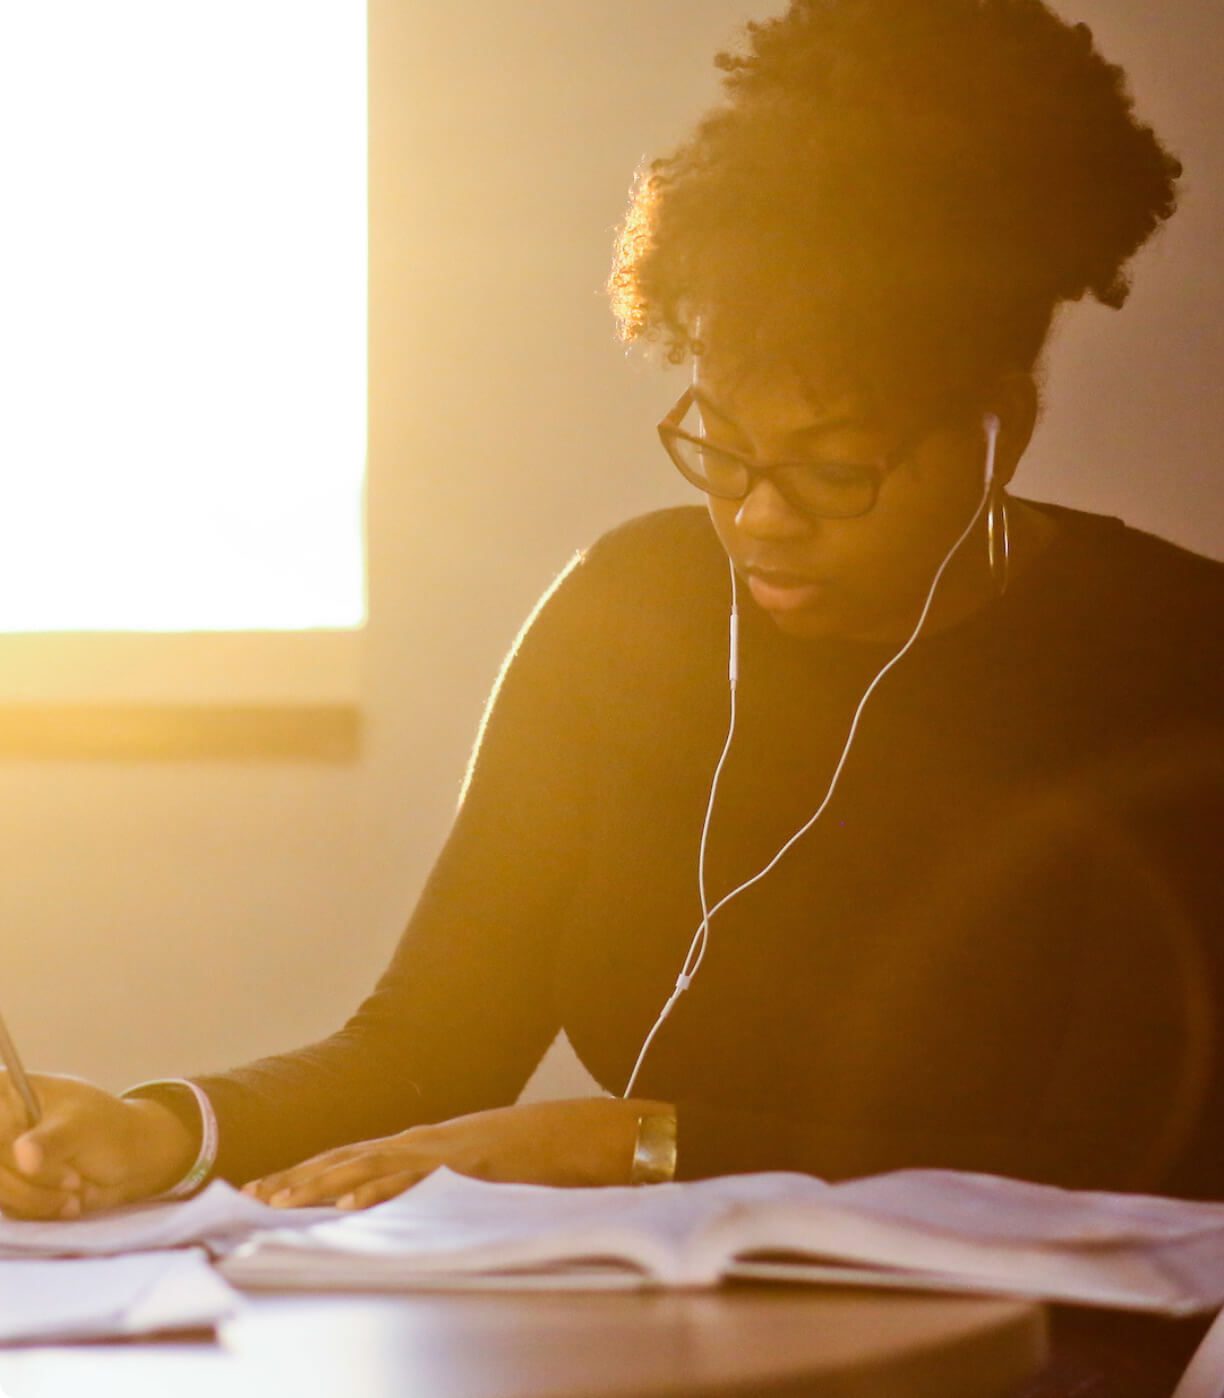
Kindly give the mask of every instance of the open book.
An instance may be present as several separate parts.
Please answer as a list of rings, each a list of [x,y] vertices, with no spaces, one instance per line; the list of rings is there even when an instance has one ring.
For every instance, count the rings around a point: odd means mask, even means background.
[[[709,1286],[731,1277],[995,1293],[1182,1315],[1224,1306],[1224,1204],[1064,1190],[991,1176],[934,1170],[909,1170],[831,1185],[799,1174],[771,1173],[638,1188],[567,1189],[479,1182],[441,1168],[412,1190],[375,1208],[309,1226],[262,1232],[221,1260],[222,1273],[239,1286],[313,1289],[481,1286]]]

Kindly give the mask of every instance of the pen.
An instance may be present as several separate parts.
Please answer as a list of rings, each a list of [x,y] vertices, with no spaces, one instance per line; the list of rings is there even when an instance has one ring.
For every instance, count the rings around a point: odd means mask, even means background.
[[[0,1015],[0,1057],[8,1071],[25,1107],[27,1118],[27,1129],[34,1126],[40,1121],[42,1114],[40,1103],[26,1074],[15,1045],[7,1030],[2,1015]]]

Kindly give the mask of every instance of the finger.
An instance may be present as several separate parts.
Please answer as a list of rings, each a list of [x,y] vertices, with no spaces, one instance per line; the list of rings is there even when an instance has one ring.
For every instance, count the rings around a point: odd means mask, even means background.
[[[332,1150],[310,1158],[290,1168],[247,1183],[242,1191],[265,1202],[286,1191],[293,1193],[312,1184],[323,1172],[348,1166],[362,1159],[372,1158],[377,1148],[366,1141]]]
[[[405,1171],[406,1163],[401,1153],[394,1156],[387,1152],[375,1151],[321,1171],[273,1194],[269,1201],[274,1208],[289,1208],[331,1203],[367,1182]]]
[[[79,1144],[80,1124],[73,1116],[57,1113],[50,1113],[34,1126],[26,1130],[12,1142],[12,1155],[18,1170],[27,1177],[36,1178],[42,1183],[60,1179],[66,1171],[72,1169],[71,1158]]]
[[[44,1220],[75,1216],[80,1213],[80,1201],[75,1195],[59,1190],[44,1187],[34,1183],[4,1166],[0,1166],[0,1211],[13,1217]],[[71,1211],[66,1215],[64,1211],[71,1206]]]
[[[0,1166],[12,1173],[21,1175],[31,1183],[44,1188],[73,1192],[78,1190],[82,1181],[79,1171],[72,1167],[53,1164],[33,1172],[20,1168],[23,1158],[29,1163],[24,1151],[19,1158],[15,1142],[0,1148]]]
[[[276,1194],[293,1187],[288,1172],[277,1172],[271,1175],[248,1182],[242,1186],[241,1192],[267,1205]],[[300,1184],[310,1177],[300,1173],[296,1178]]]
[[[146,1196],[129,1184],[125,1186],[101,1185],[86,1182],[79,1191],[81,1210],[84,1214],[92,1214],[127,1204]]]
[[[337,1207],[347,1210],[357,1210],[366,1208],[394,1197],[410,1189],[430,1172],[427,1168],[398,1173],[365,1183],[337,1199]]]
[[[8,1070],[0,1069],[0,1141],[8,1140],[17,1135],[27,1123],[28,1119],[25,1106],[12,1082]]]
[[[276,1194],[286,1189],[291,1189],[310,1180],[318,1171],[341,1162],[341,1151],[331,1151],[311,1158],[293,1167],[248,1182],[242,1186],[242,1192],[266,1203]],[[344,1148],[344,1159],[352,1153],[350,1148]]]

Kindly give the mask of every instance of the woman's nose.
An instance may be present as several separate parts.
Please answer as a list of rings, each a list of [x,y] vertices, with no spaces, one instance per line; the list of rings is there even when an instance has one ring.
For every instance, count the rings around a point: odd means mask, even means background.
[[[736,526],[744,533],[758,538],[783,539],[795,538],[812,533],[813,519],[795,510],[767,477],[759,477],[753,483],[749,491],[740,504],[735,517]]]

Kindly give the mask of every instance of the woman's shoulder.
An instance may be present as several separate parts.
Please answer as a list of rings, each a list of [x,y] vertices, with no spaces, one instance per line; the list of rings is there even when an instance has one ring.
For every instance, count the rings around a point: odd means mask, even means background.
[[[694,566],[721,565],[725,571],[725,561],[706,510],[698,505],[661,508],[629,518],[601,534],[586,552],[584,562],[619,573],[636,568],[660,576],[673,573],[683,576],[690,575]]]
[[[1156,722],[1162,718],[1218,722],[1224,699],[1224,666],[1219,662],[1224,633],[1224,563],[1114,517],[1043,504],[1059,524],[1056,540],[1047,550],[1041,579],[1030,595],[1032,631],[1054,646],[1067,673],[1081,678],[1102,705],[1127,708]]]
[[[621,614],[640,622],[652,620],[661,626],[714,606],[723,610],[728,561],[719,544],[706,510],[699,506],[677,506],[650,511],[628,519],[607,530],[579,555],[575,569],[575,590],[607,612]]]
[[[1123,523],[1122,533],[1128,561],[1133,567],[1133,576],[1138,580],[1157,585],[1170,597],[1184,597],[1187,601],[1206,602],[1219,601],[1224,592],[1224,561],[1197,552],[1151,532]]]
[[[1224,563],[1115,517],[1043,502],[1030,502],[1056,524],[1055,544],[1050,551],[1050,571],[1058,579],[1069,602],[1068,584],[1077,584],[1076,595],[1103,608],[1105,621],[1111,614],[1121,623],[1173,614],[1210,617],[1218,626],[1224,597]]]
[[[562,651],[571,663],[595,652],[617,652],[638,660],[659,649],[688,648],[709,626],[702,623],[725,615],[727,564],[705,510],[699,507],[668,507],[632,517],[603,532],[588,546],[578,550],[541,596],[524,625],[514,649]]]

